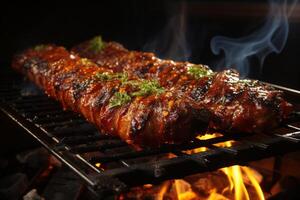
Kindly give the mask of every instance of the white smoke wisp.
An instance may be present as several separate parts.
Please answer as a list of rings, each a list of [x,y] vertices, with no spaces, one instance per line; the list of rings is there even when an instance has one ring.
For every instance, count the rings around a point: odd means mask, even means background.
[[[154,38],[144,46],[143,50],[148,51],[155,52],[160,58],[164,58],[176,60],[181,61],[187,61],[190,57],[191,53],[188,45],[186,33],[187,33],[186,16],[186,7],[185,3],[181,3],[177,8],[175,12],[177,14],[171,13],[173,14],[167,24],[165,28]]]
[[[295,5],[298,2],[295,0],[291,1],[287,0],[270,0],[270,9],[265,22],[263,26],[249,35],[239,38],[230,38],[222,36],[218,36],[214,37],[211,41],[211,49],[214,54],[218,55],[224,52],[224,60],[216,68],[225,67],[229,67],[237,69],[243,77],[249,75],[250,59],[256,56],[259,61],[260,65],[260,72],[262,72],[262,67],[266,56],[273,52],[279,54],[283,49],[287,40],[289,28],[288,18],[291,14]]]

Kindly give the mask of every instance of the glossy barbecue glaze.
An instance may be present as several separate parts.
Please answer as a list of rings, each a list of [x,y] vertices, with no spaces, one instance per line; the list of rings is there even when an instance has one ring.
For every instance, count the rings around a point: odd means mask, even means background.
[[[13,62],[13,67],[26,75],[34,82],[45,90],[48,95],[60,101],[64,107],[80,113],[88,120],[96,125],[102,132],[118,136],[129,143],[155,146],[167,143],[181,143],[189,140],[195,136],[194,127],[199,127],[199,123],[206,124],[207,128],[229,132],[256,132],[274,127],[287,117],[291,110],[292,106],[282,98],[282,92],[256,81],[240,80],[237,72],[228,70],[217,73],[212,73],[207,66],[195,65],[185,62],[175,62],[168,60],[160,60],[150,53],[136,52],[127,50],[117,43],[106,43],[104,48],[96,52],[90,48],[88,42],[74,49],[83,56],[91,58],[97,65],[86,59],[69,52],[62,47],[50,46],[42,46],[30,49],[17,56]],[[158,93],[141,93],[135,83],[154,79],[158,80],[163,89]],[[127,94],[125,102],[111,106],[116,94]],[[121,77],[126,74],[126,81]],[[111,77],[119,78],[108,78],[107,73]]]
[[[87,60],[71,54],[62,47],[50,46],[45,46],[41,48],[30,49],[19,55],[15,59],[13,63],[13,67],[26,75],[39,86],[44,89],[48,95],[60,101],[63,105],[65,109],[70,109],[80,113],[89,121],[93,123],[104,133],[115,135],[121,137],[125,142],[146,145],[160,145],[164,143],[177,143],[189,140],[195,136],[195,132],[191,130],[193,122],[193,110],[186,100],[175,92],[168,90],[164,90],[161,93],[138,96],[132,96],[130,100],[122,105],[111,107],[109,103],[116,93],[125,93],[132,94],[137,90],[136,85],[122,83],[120,79],[104,80],[99,80],[97,74],[111,73],[111,70],[99,67]],[[140,80],[131,78],[127,80],[127,83]]]
[[[198,117],[203,119],[203,117],[209,116],[209,128],[220,130],[239,132],[259,132],[265,129],[270,129],[278,125],[283,119],[287,118],[292,109],[292,105],[284,100],[282,92],[270,86],[254,80],[240,80],[238,72],[231,70],[227,70],[207,76],[204,75],[200,78],[190,71],[191,68],[197,68],[210,71],[208,67],[204,65],[196,65],[186,62],[175,62],[171,60],[163,60],[158,58],[152,53],[133,51],[129,51],[120,44],[113,42],[103,43],[102,48],[96,51],[90,48],[92,43],[102,38],[96,37],[91,40],[74,47],[73,51],[84,57],[87,57],[102,67],[110,69],[116,72],[124,72],[128,74],[132,77],[140,77],[148,79],[157,79],[162,86],[171,90],[176,90],[184,98],[189,99],[190,105],[198,111]]]

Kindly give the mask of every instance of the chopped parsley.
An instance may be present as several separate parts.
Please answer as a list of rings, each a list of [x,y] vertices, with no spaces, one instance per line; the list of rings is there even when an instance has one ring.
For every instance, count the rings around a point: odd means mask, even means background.
[[[117,78],[120,80],[122,84],[126,84],[128,80],[128,74],[126,73],[116,73]]]
[[[120,106],[130,101],[131,99],[131,97],[125,92],[116,92],[110,100],[109,103],[109,108],[111,108],[115,107]]]
[[[198,65],[194,65],[189,67],[188,68],[188,74],[192,75],[194,78],[199,79],[205,77],[210,77],[214,74],[212,70],[204,68],[204,67]]]
[[[160,84],[155,80],[141,80],[143,81],[138,81],[134,82],[133,86],[134,84],[137,88],[138,86],[138,91],[132,93],[132,96],[146,96],[152,94],[159,94],[163,92],[164,92],[164,88],[160,86]]]
[[[100,73],[100,72],[96,74],[95,77],[97,80],[103,81],[107,81],[112,79],[112,75],[108,74],[110,73],[104,72],[106,73]]]
[[[105,43],[103,41],[101,36],[98,36],[94,37],[91,41],[90,39],[89,46],[89,50],[91,50],[95,52],[96,53],[100,51],[105,47]]]
[[[86,58],[81,58],[80,61],[82,64],[88,67],[88,66],[92,66],[95,64],[88,59]]]
[[[238,80],[238,83],[244,84],[246,86],[251,86],[249,87],[254,86],[259,82],[257,81],[255,81],[247,79],[241,79],[243,80]]]
[[[107,73],[109,72],[100,73],[100,72],[95,75],[96,79],[100,80],[101,81],[119,80],[123,83],[125,83],[127,81],[128,77],[127,73]]]
[[[35,51],[39,51],[44,50],[47,48],[47,45],[41,44],[42,45],[37,45],[33,48]]]
[[[130,101],[132,97],[141,96],[147,96],[153,94],[160,94],[164,92],[164,88],[155,80],[147,80],[143,79],[133,80],[128,80],[128,74],[126,73],[109,73],[107,72],[101,73],[100,72],[95,75],[96,80],[104,81],[119,80],[121,83],[120,87],[123,88],[127,85],[128,86],[132,88],[129,90],[133,89],[133,92],[128,93],[126,92],[116,92],[110,100],[109,105],[110,108],[117,107],[115,106],[120,106]]]

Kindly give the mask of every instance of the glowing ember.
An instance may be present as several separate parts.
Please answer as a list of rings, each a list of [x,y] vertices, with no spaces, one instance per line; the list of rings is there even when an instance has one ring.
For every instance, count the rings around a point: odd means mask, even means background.
[[[95,166],[99,168],[100,168],[101,164],[102,163],[96,163]]]
[[[179,179],[172,181],[168,181],[164,182],[159,193],[155,199],[158,200],[170,199],[185,200],[195,200],[199,199],[216,200],[226,200],[233,199],[237,200],[252,199],[258,199],[263,200],[264,196],[263,192],[258,183],[261,181],[261,176],[257,176],[258,173],[252,169],[245,167],[236,165],[230,167],[222,168],[217,171],[224,174],[228,180],[226,185],[223,189],[221,184],[214,182],[223,179],[220,173],[218,177],[214,177],[214,179],[218,179],[209,183],[209,181],[212,177],[209,176],[201,177],[202,181],[200,179],[198,182],[192,183],[183,179]],[[191,184],[195,184],[194,186],[195,188],[200,187],[198,192],[200,193],[195,192]],[[199,191],[204,190],[208,194],[203,194],[203,192],[199,192]],[[252,189],[250,193],[247,189]]]
[[[248,167],[235,165],[234,166],[222,168],[214,172],[198,174],[181,179],[172,180],[163,182],[161,185],[151,185],[151,187],[143,187],[143,189],[136,189],[131,193],[129,198],[136,197],[140,197],[137,199],[146,199],[165,200],[169,199],[184,200],[196,200],[200,199],[213,200],[227,200],[231,199],[240,200],[244,200],[255,199],[264,200],[264,194],[260,186],[260,182],[262,181],[262,176],[256,171]],[[208,134],[196,137],[200,140],[207,140],[213,138],[223,136],[217,132],[213,134]],[[192,154],[209,150],[205,147],[201,147],[195,149],[183,151],[185,153]],[[215,144],[215,146],[222,147],[230,147],[235,141],[227,141],[221,143]],[[126,199],[126,195],[122,195],[122,199]]]
[[[197,136],[197,139],[202,140],[206,140],[211,139],[213,138],[222,136],[222,134],[216,133],[212,133],[214,134],[209,134],[201,135]],[[183,151],[184,153],[191,154],[203,152],[209,150],[205,147],[201,147],[199,148],[198,148],[190,150]]]
[[[243,199],[247,200],[251,198],[248,192],[245,184],[245,180],[248,180],[249,184],[249,187],[254,187],[256,194],[255,194],[258,199],[262,200],[264,199],[264,195],[259,183],[261,180],[256,176],[257,172],[247,167],[235,165],[234,166],[223,168],[218,170],[226,174],[228,181],[228,186],[219,194],[217,188],[213,188],[210,192],[208,199],[210,200],[215,199],[229,199],[224,195],[228,193],[230,194],[234,194],[234,199],[238,200]],[[194,193],[190,191],[182,192],[176,195],[179,200],[188,200],[195,199]],[[218,132],[213,134],[207,134],[196,137],[200,140],[205,140],[221,136]],[[208,149],[205,147],[201,147],[196,149],[185,151],[185,153],[191,153],[189,154],[196,153],[205,151]],[[215,146],[224,147],[230,147],[235,141],[226,141],[226,142],[215,144]],[[176,187],[180,188],[182,183],[179,179],[175,181]],[[188,195],[184,194],[188,192]]]
[[[170,185],[171,182],[170,181],[166,181],[161,188],[161,189],[158,194],[156,198],[156,200],[163,200],[165,194]]]
[[[258,197],[258,199],[263,200],[264,196],[263,192],[255,175],[255,171],[247,167],[235,165],[230,167],[219,169],[222,171],[227,175],[229,182],[229,188],[231,192],[234,188],[234,195],[236,200],[241,199],[246,199],[246,200],[250,199],[249,194],[244,183],[245,179],[249,178],[252,187],[254,187]],[[218,144],[217,145],[217,146],[226,147],[230,147],[235,142],[233,141],[226,141],[226,142]]]
[[[256,191],[259,199],[263,200],[264,198],[265,200],[264,195],[264,194],[260,186],[258,181],[254,175],[253,171],[255,172],[255,171],[251,169],[247,167],[242,167],[242,168],[246,175],[249,179]]]
[[[190,184],[183,180],[175,180],[175,182],[174,183],[177,195],[177,198],[178,200],[193,199],[197,197],[197,195],[192,191],[191,186]]]

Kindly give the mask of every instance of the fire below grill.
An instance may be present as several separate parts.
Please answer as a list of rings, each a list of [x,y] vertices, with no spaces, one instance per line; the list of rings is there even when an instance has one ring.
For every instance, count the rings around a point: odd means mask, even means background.
[[[92,190],[101,195],[124,192],[130,187],[142,184],[157,183],[167,179],[181,178],[185,176],[197,173],[211,171],[224,167],[237,164],[246,164],[247,162],[300,149],[300,118],[297,111],[291,120],[270,133],[252,135],[242,134],[228,134],[205,140],[195,139],[189,143],[178,145],[166,145],[156,149],[145,148],[137,149],[116,138],[99,133],[96,128],[74,113],[67,111],[63,111],[59,104],[40,93],[24,91],[24,83],[19,81],[2,81],[0,87],[1,111],[26,130],[34,139],[38,141],[56,157],[80,176]],[[275,86],[285,91],[291,102],[295,104],[296,110],[299,112],[300,92],[279,86]],[[234,140],[234,146],[228,147],[222,147],[215,144]],[[205,146],[206,151],[192,154],[187,152]]]

